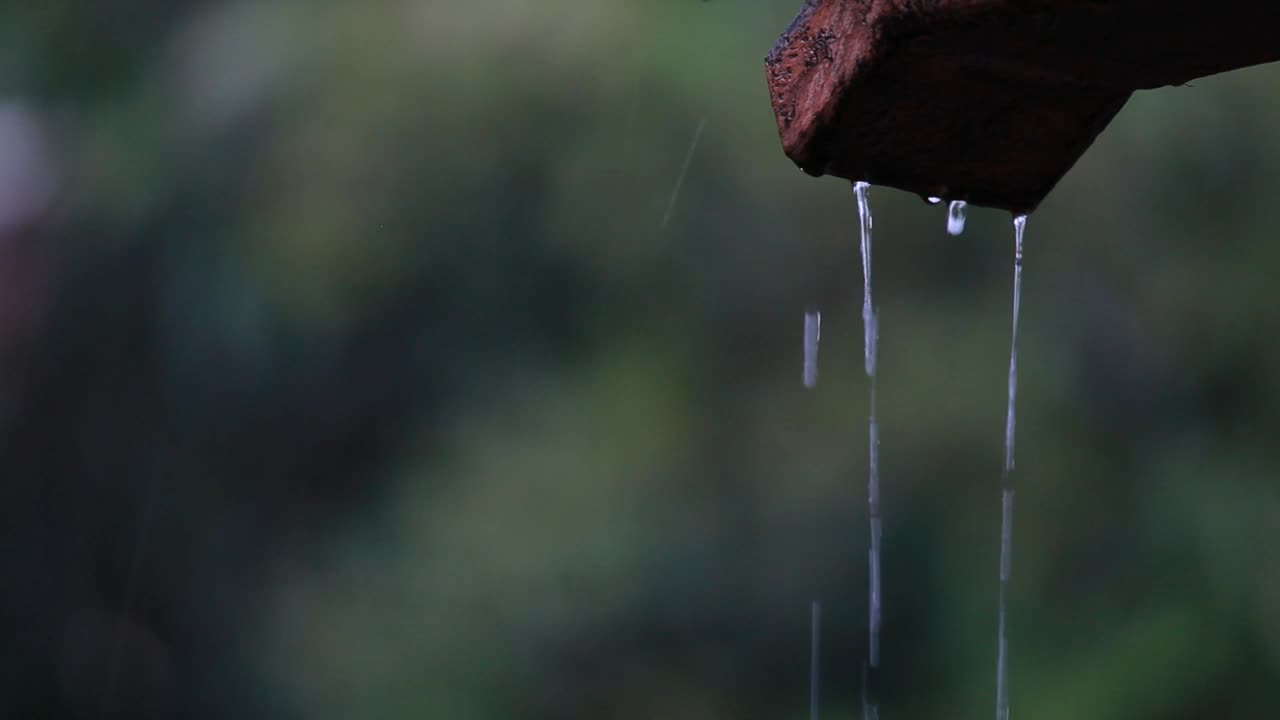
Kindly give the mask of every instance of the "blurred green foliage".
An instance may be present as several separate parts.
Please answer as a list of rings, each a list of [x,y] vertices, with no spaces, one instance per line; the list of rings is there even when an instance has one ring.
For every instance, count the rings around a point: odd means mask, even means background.
[[[866,616],[865,422],[855,205],[846,183],[805,177],[781,154],[764,86],[762,57],[800,3],[669,0],[337,3],[117,0],[104,3],[32,2],[0,6],[0,103],[39,120],[58,185],[52,204],[19,226],[0,230],[0,407],[4,426],[0,494],[0,714],[7,717],[532,718],[785,718],[806,712],[809,600],[823,600],[826,716],[857,713]],[[1034,718],[1270,718],[1280,670],[1279,304],[1272,274],[1280,265],[1280,68],[1263,67],[1137,96],[1028,223],[1010,649],[1013,713]],[[873,189],[880,326],[885,598],[883,712],[888,719],[986,717],[992,711],[1001,452],[1012,252],[1008,215],[973,209],[963,238],[945,236],[944,212],[896,191]],[[800,387],[802,309],[815,303],[825,314],[818,390]]]

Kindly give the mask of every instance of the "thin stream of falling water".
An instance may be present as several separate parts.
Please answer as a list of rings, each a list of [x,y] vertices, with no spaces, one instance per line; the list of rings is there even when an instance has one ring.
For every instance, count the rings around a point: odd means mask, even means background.
[[[1005,449],[1001,480],[1002,503],[999,598],[998,606],[997,682],[996,720],[1009,720],[1007,635],[1007,593],[1011,567],[1013,506],[1014,498],[1012,475],[1015,463],[1014,458],[1016,420],[1015,405],[1017,382],[1017,346],[1022,278],[1023,250],[1023,239],[1027,215],[1020,215],[1014,218],[1015,245],[1012,334],[1008,380],[1008,392],[1005,433]]]
[[[868,575],[868,628],[869,634],[867,667],[872,683],[876,682],[880,660],[881,590],[880,546],[882,530],[880,508],[879,460],[879,429],[876,406],[877,391],[878,317],[874,309],[872,295],[872,236],[873,222],[868,199],[869,183],[856,181],[854,187],[857,198],[860,224],[862,266],[864,283],[863,305],[865,370],[870,382],[868,422],[868,501],[870,536]],[[873,690],[868,688],[864,679],[864,717],[870,720],[878,719],[878,701]]]
[[[1002,477],[1002,484],[1007,487],[1010,482],[1010,476],[1014,468],[1014,458],[1016,419],[1015,403],[1017,384],[1017,347],[1022,278],[1023,252],[1023,240],[1026,222],[1026,215],[1019,215],[1014,220],[1015,242],[1013,309],[1010,359],[1008,379],[1008,395],[1005,436],[1005,459]]]
[[[997,669],[997,699],[996,714],[997,720],[1008,720],[1009,714],[1008,688],[1007,627],[1007,588],[1010,574],[1013,502],[1014,494],[1012,488],[1004,488],[1002,493],[1001,547],[1000,564],[1000,581],[998,623]]]
[[[868,194],[869,184],[865,182],[855,182],[854,187],[858,204],[860,227],[860,248],[864,285],[862,315],[864,323],[864,354],[865,370],[868,376],[874,380],[875,376],[876,346],[877,332],[873,311],[871,277],[872,265],[872,234],[873,222],[869,206]]]

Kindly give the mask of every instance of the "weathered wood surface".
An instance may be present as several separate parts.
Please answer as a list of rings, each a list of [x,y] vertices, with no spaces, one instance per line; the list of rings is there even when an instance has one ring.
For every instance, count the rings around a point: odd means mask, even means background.
[[[886,185],[921,194],[1022,212],[1034,209],[1090,145],[1135,90],[1182,84],[1198,77],[1280,59],[1280,2],[1269,0],[1112,0],[809,0],[766,59],[767,80],[785,153],[806,172]]]

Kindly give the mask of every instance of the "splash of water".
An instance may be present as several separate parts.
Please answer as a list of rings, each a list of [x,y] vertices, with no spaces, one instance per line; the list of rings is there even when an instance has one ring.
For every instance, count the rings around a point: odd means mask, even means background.
[[[860,223],[861,251],[864,286],[863,305],[865,370],[870,380],[868,423],[868,505],[870,530],[868,604],[868,670],[874,678],[880,662],[881,592],[881,540],[882,530],[880,508],[879,456],[879,429],[876,406],[877,394],[878,316],[874,309],[872,294],[872,238],[873,222],[868,199],[869,183],[857,182],[854,187],[857,198]],[[864,716],[870,719],[878,718],[878,703],[872,694],[864,699]]]
[[[1007,593],[1011,568],[1013,507],[1014,497],[1012,474],[1014,469],[1016,418],[1015,406],[1017,383],[1017,347],[1023,260],[1023,239],[1027,216],[1021,215],[1014,218],[1015,246],[1012,333],[1008,379],[1008,390],[1004,450],[1004,460],[1001,479],[1002,491],[1002,511],[998,618],[996,716],[997,720],[1009,720],[1007,631],[1006,625],[1007,607]]]
[[[811,389],[816,387],[818,376],[818,358],[819,342],[821,334],[821,313],[816,311],[806,311],[804,319],[803,353],[804,359],[803,363],[802,380],[805,387]]]
[[[957,200],[950,203],[948,210],[947,232],[953,236],[958,236],[962,234],[965,228],[967,203],[965,201]]]

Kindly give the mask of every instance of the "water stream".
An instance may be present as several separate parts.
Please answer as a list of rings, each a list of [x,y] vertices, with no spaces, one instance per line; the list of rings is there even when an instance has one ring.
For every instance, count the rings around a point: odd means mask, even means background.
[[[1015,240],[1014,279],[1011,344],[1008,377],[1008,389],[1004,447],[1004,460],[1001,477],[1001,504],[1002,508],[998,616],[996,708],[996,720],[1009,720],[1007,631],[1007,596],[1011,567],[1013,510],[1014,494],[1012,475],[1015,466],[1016,398],[1017,383],[1018,333],[1022,279],[1023,245],[1026,216],[1020,215],[1014,218]]]
[[[879,459],[879,427],[877,413],[877,394],[878,316],[875,310],[872,296],[873,224],[868,195],[869,185],[864,182],[856,182],[854,187],[857,198],[860,226],[861,252],[864,286],[862,315],[864,324],[864,354],[865,370],[870,383],[868,410],[868,501],[870,536],[868,574],[868,645],[867,670],[874,684],[880,664],[881,592],[881,543],[882,531],[880,505]],[[864,693],[864,717],[870,720],[878,719],[878,701],[872,688],[865,688]]]

